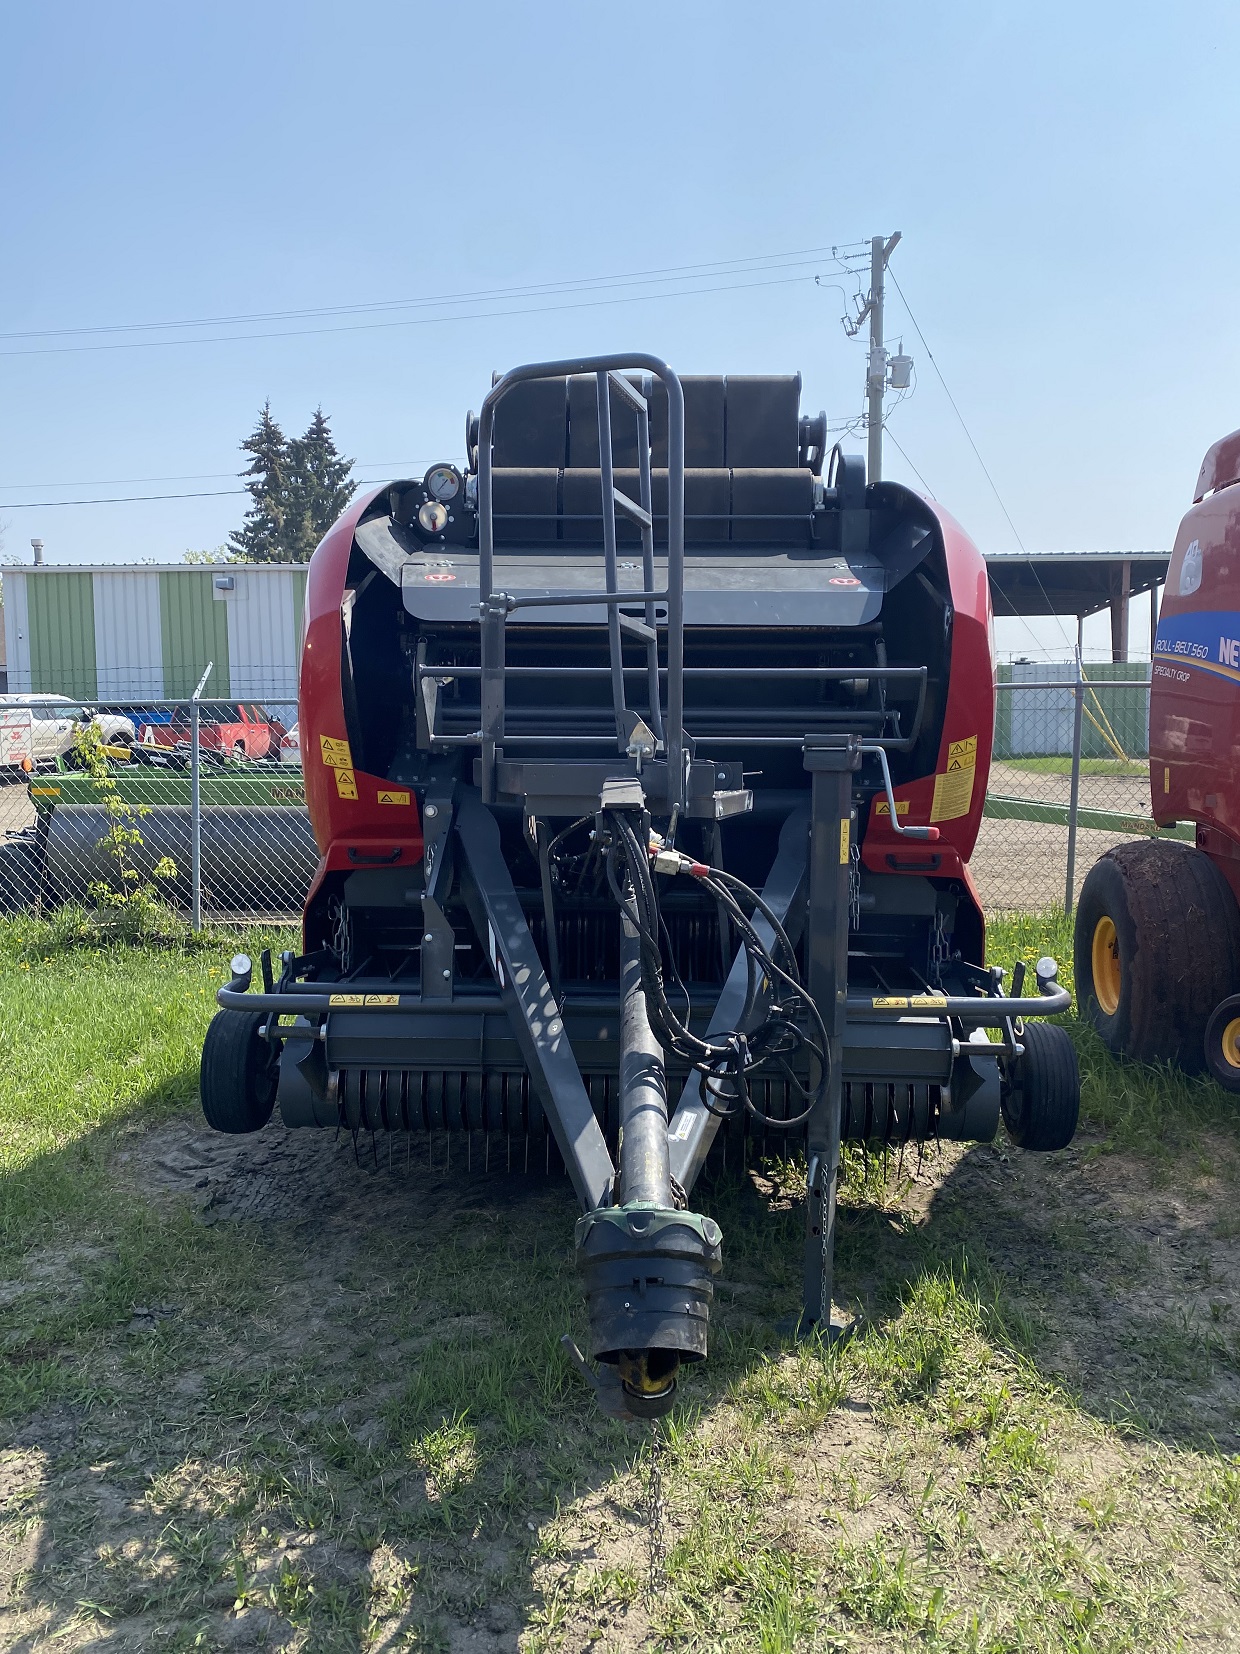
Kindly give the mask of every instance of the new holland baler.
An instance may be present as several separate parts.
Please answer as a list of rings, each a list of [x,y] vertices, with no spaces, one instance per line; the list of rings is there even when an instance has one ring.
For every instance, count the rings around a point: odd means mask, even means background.
[[[575,1238],[596,1366],[569,1347],[607,1411],[652,1416],[671,1406],[681,1363],[702,1359],[723,1236],[693,1207],[694,1182],[720,1136],[744,1134],[807,1159],[803,1329],[830,1329],[836,1186],[842,1139],[885,1145],[993,1138],[1001,1114],[1021,1147],[1059,1149],[1075,1131],[1080,1080],[1064,1029],[1034,1020],[1068,1008],[1052,960],[1038,962],[1035,993],[984,963],[984,921],[967,866],[984,805],[994,706],[988,580],[979,552],[945,512],[893,482],[867,483],[862,460],[826,449],[826,417],[801,415],[799,376],[680,378],[658,359],[637,355],[527,365],[499,377],[467,426],[468,463],[370,490],[351,506],[314,554],[308,583],[300,710],[307,797],[322,857],[305,909],[303,947],[252,991],[250,961],[239,955],[203,1048],[202,1103],[222,1131],[258,1130],[278,1107],[287,1127],[469,1134],[484,1159],[562,1161],[582,1205]]]

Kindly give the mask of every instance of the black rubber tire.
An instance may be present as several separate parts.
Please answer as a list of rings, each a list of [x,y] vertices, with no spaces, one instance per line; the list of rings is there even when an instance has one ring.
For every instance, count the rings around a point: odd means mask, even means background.
[[[1224,1036],[1230,1026],[1240,1020],[1240,995],[1232,995],[1220,1002],[1210,1015],[1204,1035],[1203,1050],[1206,1068],[1213,1078],[1226,1090],[1233,1093],[1240,1093],[1240,1062],[1234,1059],[1240,1058],[1240,1047],[1234,1037],[1225,1040]]]
[[[1080,1098],[1080,1076],[1076,1053],[1066,1029],[1055,1023],[1027,1022],[1021,1037],[1025,1052],[1005,1077],[1001,1104],[1004,1123],[1015,1145],[1033,1151],[1056,1151],[1070,1144],[1078,1124]]]
[[[1074,939],[1075,984],[1079,1013],[1089,1021],[1112,1053],[1143,1061],[1171,1060],[1191,1074],[1203,1070],[1205,1026],[1211,1009],[1240,983],[1240,911],[1225,879],[1205,853],[1175,843],[1147,841],[1118,846],[1100,858],[1085,879],[1076,913]],[[1096,927],[1106,917],[1114,924],[1120,975],[1119,1001],[1110,1014],[1102,1008],[1094,983],[1092,951]]]
[[[17,913],[32,910],[38,901],[42,883],[42,854],[39,839],[33,832],[27,831],[18,836],[0,841],[0,913]]]
[[[278,1057],[272,1046],[258,1034],[265,1018],[263,1013],[220,1010],[213,1017],[204,1040],[200,1069],[200,1097],[204,1115],[211,1128],[229,1134],[244,1134],[260,1130],[272,1118],[278,1077]]]

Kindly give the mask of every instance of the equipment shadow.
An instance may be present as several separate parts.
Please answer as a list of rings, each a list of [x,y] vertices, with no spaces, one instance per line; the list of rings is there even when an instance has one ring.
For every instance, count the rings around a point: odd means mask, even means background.
[[[450,1646],[510,1650],[541,1605],[536,1575],[546,1523],[570,1501],[597,1492],[632,1531],[635,1569],[644,1543],[642,1459],[651,1427],[603,1420],[557,1344],[565,1330],[587,1343],[571,1247],[576,1202],[548,1152],[501,1139],[351,1139],[272,1126],[251,1138],[221,1138],[188,1113],[152,1124],[141,1106],[127,1123],[43,1158],[15,1178],[61,1196],[88,1165],[106,1162],[113,1199],[38,1242],[0,1284],[16,1330],[8,1339],[4,1490],[20,1521],[3,1643],[22,1651],[63,1635],[67,1647],[128,1647],[153,1635],[239,1647],[310,1637],[315,1648],[371,1647],[376,1619],[389,1639],[416,1632]],[[1222,1243],[1164,1198],[1155,1237],[1138,1175],[1082,1153],[1035,1158],[993,1148],[941,1148],[875,1163],[852,1155],[841,1206],[835,1300],[854,1317],[856,1340],[884,1337],[921,1279],[946,1273],[975,1292],[991,1341],[1009,1348],[1099,1416],[1176,1446],[1237,1443],[1235,1344],[1224,1345],[1200,1257]],[[712,1359],[683,1380],[680,1408],[708,1410],[788,1345],[778,1323],[798,1307],[804,1206],[797,1164],[746,1158],[735,1143],[709,1165],[694,1203],[723,1224],[725,1260],[712,1318]]]

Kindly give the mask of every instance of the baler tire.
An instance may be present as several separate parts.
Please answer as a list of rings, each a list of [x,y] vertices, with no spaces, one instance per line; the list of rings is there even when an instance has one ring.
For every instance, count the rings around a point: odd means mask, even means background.
[[[1025,1050],[1005,1080],[1001,1096],[1002,1117],[1009,1135],[1017,1146],[1028,1151],[1050,1152],[1066,1147],[1073,1138],[1079,1118],[1080,1076],[1076,1052],[1066,1028],[1045,1022],[1031,1022],[1025,1025],[1021,1039]]]
[[[1204,1035],[1209,1012],[1240,982],[1240,910],[1225,879],[1205,853],[1173,843],[1146,841],[1119,846],[1102,856],[1086,876],[1077,907],[1074,936],[1075,984],[1079,1011],[1113,1054],[1144,1062],[1171,1060],[1191,1074],[1204,1068]],[[1096,979],[1095,956],[1104,964],[1108,950],[1114,962],[1112,979]]]
[[[1231,995],[1217,1005],[1209,1018],[1204,1035],[1204,1055],[1206,1067],[1213,1078],[1226,1090],[1233,1093],[1240,1093],[1240,995]]]
[[[278,1060],[276,1049],[258,1033],[266,1018],[263,1013],[220,1010],[214,1016],[205,1035],[200,1066],[200,1099],[205,1118],[212,1129],[232,1135],[253,1133],[266,1125],[274,1109],[278,1079]]]

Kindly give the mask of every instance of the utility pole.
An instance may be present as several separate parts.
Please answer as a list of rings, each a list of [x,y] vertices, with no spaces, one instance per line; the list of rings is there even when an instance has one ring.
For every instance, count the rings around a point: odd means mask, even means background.
[[[883,405],[888,376],[887,369],[887,354],[884,343],[884,277],[889,258],[902,236],[897,231],[890,238],[874,237],[871,243],[871,276],[869,297],[861,319],[868,313],[870,324],[870,345],[866,380],[868,443],[867,477],[871,483],[881,479],[882,465]]]

